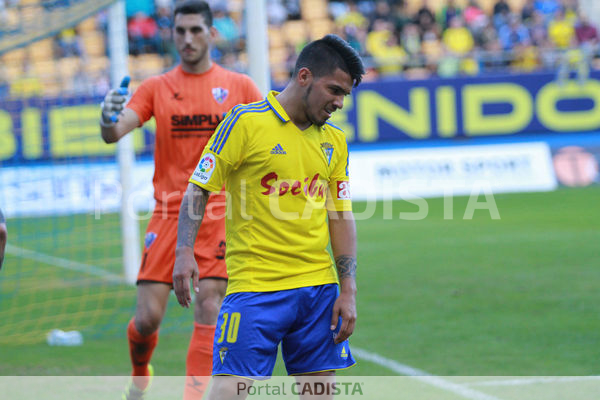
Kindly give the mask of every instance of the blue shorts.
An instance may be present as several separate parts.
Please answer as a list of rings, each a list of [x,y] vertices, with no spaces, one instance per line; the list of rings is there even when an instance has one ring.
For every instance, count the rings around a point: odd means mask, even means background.
[[[333,338],[341,326],[341,317],[335,332],[330,331],[332,309],[339,292],[337,283],[272,292],[248,292],[234,293],[226,296],[221,308],[215,333],[213,357],[213,375],[233,375],[247,377],[263,378],[271,376],[276,360],[278,344],[282,342],[282,354],[288,374],[292,375],[348,368],[355,364],[347,340],[335,345]]]

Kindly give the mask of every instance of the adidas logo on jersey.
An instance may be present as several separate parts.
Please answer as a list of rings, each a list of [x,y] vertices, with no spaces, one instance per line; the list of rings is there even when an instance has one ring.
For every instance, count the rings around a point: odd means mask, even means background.
[[[280,144],[278,144],[271,150],[271,154],[280,154],[284,155],[287,154],[286,152]]]

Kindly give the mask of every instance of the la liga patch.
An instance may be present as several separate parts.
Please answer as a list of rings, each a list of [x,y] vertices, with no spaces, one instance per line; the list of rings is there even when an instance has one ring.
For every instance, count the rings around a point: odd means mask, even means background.
[[[193,174],[193,178],[204,184],[208,182],[216,166],[216,159],[214,155],[209,153],[204,155],[200,161]]]

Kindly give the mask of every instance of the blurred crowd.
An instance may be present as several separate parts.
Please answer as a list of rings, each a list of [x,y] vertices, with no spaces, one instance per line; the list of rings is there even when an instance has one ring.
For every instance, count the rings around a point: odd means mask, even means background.
[[[462,1],[450,0],[437,1],[437,12],[429,0],[420,0],[420,5],[415,11],[415,0],[409,4],[409,0],[331,0],[327,2],[328,18],[333,21],[332,29],[344,38],[365,57],[372,77],[398,76],[413,77],[471,75],[489,72],[510,71],[554,70],[564,75],[574,68],[584,77],[598,52],[599,37],[597,29],[580,9],[577,0],[524,0],[521,8],[512,8],[507,0],[494,0],[491,9],[485,10],[477,0]],[[127,0],[127,7],[130,53],[155,52],[176,59],[170,40],[172,0],[157,0],[153,3],[141,0]],[[213,57],[231,69],[244,69],[244,31],[242,14],[239,9],[232,9],[231,1],[213,0],[214,24],[221,36],[214,50]],[[303,19],[302,0],[267,0],[268,19],[270,26],[280,26],[290,21]],[[286,46],[285,65],[289,70],[303,44],[313,39],[307,34],[304,40]]]
[[[367,79],[382,79],[389,77],[412,79],[434,76],[446,77],[502,72],[544,70],[554,71],[563,79],[573,71],[583,80],[588,76],[590,68],[598,64],[599,37],[597,28],[580,8],[577,0],[363,0],[266,0],[270,47],[270,60],[274,84],[285,83],[303,45],[318,36],[332,31],[343,37],[364,57],[368,70]],[[152,74],[159,73],[177,63],[178,57],[172,42],[172,12],[175,0],[126,0],[126,10],[131,70],[131,58],[143,60],[137,80]],[[106,73],[91,78],[87,72],[95,60],[107,56],[108,14],[105,10],[94,17],[94,32],[80,32],[79,26],[63,30],[51,39],[54,58],[79,59],[78,72],[73,77],[81,82],[75,88],[87,87],[96,94],[107,89]],[[244,71],[247,65],[244,18],[246,0],[208,0],[214,12],[214,25],[220,34],[211,54],[216,61],[230,69]],[[19,0],[0,0],[4,9],[17,6]],[[104,60],[96,69],[102,72],[108,61]],[[25,58],[21,71],[28,71]],[[521,4],[518,8],[510,4]]]
[[[372,67],[381,75],[396,75],[401,73],[417,75],[435,75],[446,77],[461,74],[469,75],[510,70],[529,71],[539,69],[558,70],[560,74],[568,73],[571,68],[580,69],[583,76],[598,51],[599,36],[596,28],[579,8],[577,0],[524,0],[521,9],[513,9],[506,0],[496,0],[491,10],[486,13],[477,0],[469,0],[464,7],[458,5],[456,0],[445,0],[438,12],[434,12],[427,0],[422,0],[417,12],[409,12],[407,0],[383,1],[330,1],[330,10],[339,30],[351,44],[365,56],[370,58]]]

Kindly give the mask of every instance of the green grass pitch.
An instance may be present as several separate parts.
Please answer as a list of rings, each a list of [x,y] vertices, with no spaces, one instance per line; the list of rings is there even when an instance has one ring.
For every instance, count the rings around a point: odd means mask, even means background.
[[[600,186],[581,189],[562,189],[552,193],[508,194],[494,196],[501,219],[493,220],[487,210],[476,210],[472,220],[462,219],[469,198],[461,197],[453,199],[453,219],[444,219],[444,199],[428,199],[429,214],[421,220],[400,219],[399,212],[417,212],[417,205],[399,200],[392,203],[392,219],[385,219],[381,202],[372,217],[357,222],[359,240],[358,301],[359,320],[350,345],[437,375],[591,375],[600,373],[600,319],[597,312],[600,301]],[[118,218],[112,214],[95,221],[92,215],[8,220],[10,246],[0,278],[0,375],[127,375],[130,371],[124,330],[135,303],[135,288],[111,281],[112,274],[122,275]],[[191,310],[180,309],[172,297],[153,362],[158,375],[183,375],[192,318]],[[45,333],[54,328],[81,330],[86,341],[82,347],[49,347],[45,342]],[[393,371],[359,358],[358,365],[344,375],[395,375]],[[354,210],[360,213],[367,205],[358,202]],[[275,374],[285,374],[279,361]]]

